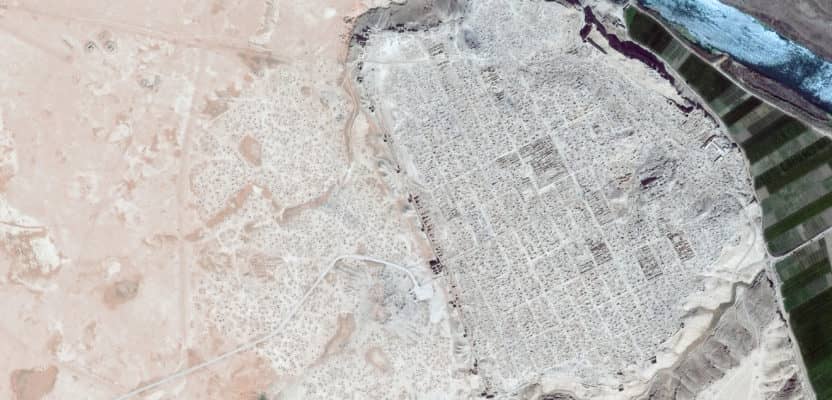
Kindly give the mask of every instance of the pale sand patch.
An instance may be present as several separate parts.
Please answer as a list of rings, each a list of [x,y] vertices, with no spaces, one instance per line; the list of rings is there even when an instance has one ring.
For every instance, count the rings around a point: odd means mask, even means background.
[[[381,372],[389,372],[391,367],[388,357],[385,354],[380,348],[376,347],[370,347],[365,354],[365,358],[366,362],[376,369]]]
[[[775,318],[761,333],[761,346],[753,351],[745,358],[741,360],[739,365],[729,371],[706,390],[699,394],[697,399],[704,400],[754,400],[766,398],[771,398],[772,393],[790,392],[798,396],[789,398],[804,398],[799,395],[805,392],[803,387],[795,381],[801,374],[795,361],[795,355],[789,335],[789,329],[783,321]]]
[[[755,374],[763,356],[763,349],[754,349],[748,356],[741,360],[740,365],[732,369],[721,379],[716,382],[697,397],[702,399],[723,400],[754,400],[764,398],[755,384],[756,379]]]
[[[323,353],[315,363],[319,363],[323,360],[342,351],[348,343],[352,335],[356,328],[356,323],[353,314],[338,315],[336,332],[325,345]]]
[[[39,400],[52,391],[58,374],[58,368],[54,366],[50,366],[44,369],[22,369],[13,371],[11,375],[11,384],[15,400]]]
[[[706,334],[715,310],[721,305],[731,300],[732,288],[737,282],[750,283],[758,273],[764,269],[767,256],[759,222],[761,209],[756,203],[747,206],[744,211],[747,217],[745,222],[738,230],[739,239],[736,245],[723,248],[721,255],[705,278],[705,291],[693,294],[685,301],[684,309],[694,314],[684,321],[685,325],[665,343],[665,348],[657,357],[657,362],[643,372],[645,380],[654,375],[657,371],[671,367],[687,351],[690,346]]]
[[[240,142],[239,147],[239,151],[244,160],[252,166],[260,166],[262,163],[262,147],[259,141],[247,134]]]

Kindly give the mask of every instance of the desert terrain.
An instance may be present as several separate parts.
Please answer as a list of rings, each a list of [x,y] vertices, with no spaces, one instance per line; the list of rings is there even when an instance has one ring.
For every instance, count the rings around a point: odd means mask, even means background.
[[[762,236],[762,215],[742,152],[707,108],[697,108],[656,71],[621,54],[597,28],[585,32],[585,14],[571,2],[492,0],[312,0],[301,2],[270,0],[155,0],[127,5],[95,0],[64,2],[4,1],[0,10],[0,215],[0,298],[8,317],[0,329],[0,398],[19,400],[94,399],[511,399],[648,399],[674,392],[698,400],[733,396],[746,386],[756,395],[792,399],[811,398],[771,280],[771,265]]]

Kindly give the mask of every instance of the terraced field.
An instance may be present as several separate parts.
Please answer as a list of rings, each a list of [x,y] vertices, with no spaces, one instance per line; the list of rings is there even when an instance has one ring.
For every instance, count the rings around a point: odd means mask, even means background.
[[[788,255],[776,264],[776,270],[782,284],[780,288],[791,327],[798,342],[810,379],[819,399],[832,399],[832,311],[832,267],[829,259],[828,238],[813,239],[832,226],[832,140],[750,94],[727,78],[718,69],[691,52],[652,17],[633,7],[627,7],[625,15],[630,37],[660,56],[708,105],[720,118],[747,158],[757,197],[763,211],[764,236],[770,252],[775,256]],[[806,242],[811,243],[793,251]]]

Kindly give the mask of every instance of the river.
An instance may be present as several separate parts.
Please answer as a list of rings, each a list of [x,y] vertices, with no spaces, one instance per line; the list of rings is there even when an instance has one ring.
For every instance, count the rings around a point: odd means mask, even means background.
[[[814,103],[828,112],[832,112],[832,63],[816,55],[806,48],[780,35],[755,18],[717,0],[639,0],[640,4],[656,11],[667,21],[681,31],[687,31],[688,37],[709,50],[728,54],[745,65],[797,91]]]

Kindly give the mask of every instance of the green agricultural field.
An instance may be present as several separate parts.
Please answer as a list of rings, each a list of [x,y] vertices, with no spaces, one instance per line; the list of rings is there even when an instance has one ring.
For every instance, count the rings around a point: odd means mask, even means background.
[[[764,230],[764,235],[767,240],[775,238],[789,230],[796,227],[808,219],[816,216],[832,206],[832,193],[825,195],[819,199],[801,208],[797,211],[778,221]]]
[[[820,166],[832,161],[832,140],[826,137],[822,137],[812,144],[799,152],[783,161],[778,165],[755,177],[754,183],[757,188],[764,187],[770,192],[776,191],[791,182]]]
[[[784,299],[784,306],[789,314],[790,326],[798,342],[812,385],[820,399],[832,397],[832,313],[828,312],[832,306],[832,271],[826,244],[827,238],[806,245],[777,263],[775,268],[782,283],[781,289]]]
[[[747,130],[752,136],[765,135],[768,129],[775,124],[779,120],[785,116],[779,111],[772,107],[767,107],[766,112],[760,116],[754,121],[747,125]]]
[[[791,182],[786,186],[775,192],[764,196],[758,196],[764,215],[764,225],[766,229],[775,224],[822,198],[832,191],[832,167],[822,167],[812,171]],[[816,215],[824,210],[818,210],[814,213],[807,216]],[[800,198],[802,202],[794,202],[795,198]]]
[[[764,217],[766,225],[765,237],[772,254],[784,254],[832,225],[832,204],[832,191],[821,185],[802,191],[788,188],[813,186],[804,180],[797,183],[803,177],[823,176],[823,169],[832,164],[832,141],[818,134],[799,121],[766,104],[736,85],[721,72],[697,55],[686,50],[680,55],[677,48],[685,48],[655,19],[633,7],[627,7],[626,18],[631,38],[654,51],[666,61],[680,61],[677,73],[720,115],[723,122],[740,145],[753,168],[753,182],[760,198],[765,200]],[[669,47],[673,48],[674,59],[669,60],[665,51]]]
[[[625,7],[624,12],[625,24],[629,27],[634,26],[633,22],[638,12],[634,7]]]
[[[775,122],[765,134],[753,136],[742,144],[743,147],[750,162],[755,162],[778,149],[782,145],[793,139],[808,129],[805,125],[795,119],[783,116],[784,117]]]
[[[721,117],[726,126],[731,126],[741,119],[743,117],[747,115],[762,103],[762,101],[755,97],[750,97],[732,109],[727,113]]]
[[[727,112],[736,108],[740,104],[750,98],[747,92],[737,85],[731,85],[727,90],[710,102],[711,107],[716,114],[721,116]]]
[[[649,48],[671,64],[684,79],[717,114],[742,149],[752,168],[754,186],[763,209],[764,237],[771,253],[781,255],[803,246],[778,262],[775,268],[782,284],[780,288],[786,310],[812,384],[819,399],[832,399],[832,287],[832,270],[825,238],[804,244],[832,226],[832,141],[754,96],[746,93],[708,63],[689,51],[679,53],[678,43],[655,19],[630,6],[625,13],[631,38]]]
[[[824,259],[804,269],[790,279],[785,281],[781,287],[781,291],[784,299],[784,306],[787,312],[802,304],[830,286],[829,283],[832,283],[832,270],[828,259]]]
[[[740,144],[752,167],[753,181],[763,208],[766,227],[764,234],[770,250],[773,254],[784,254],[832,226],[832,181],[830,177],[832,162],[832,140],[822,136],[799,121],[769,107],[752,107],[746,102],[724,115],[734,120],[733,135],[748,137]],[[737,114],[747,114],[737,120]],[[750,107],[756,111],[747,112]]]
[[[630,36],[656,53],[660,54],[667,46],[670,43],[675,40],[663,27],[650,17],[632,7],[628,7],[625,12],[625,18],[628,24],[628,31]]]
[[[694,54],[690,54],[678,71],[689,85],[704,99],[709,102],[735,85],[723,75],[704,61]]]
[[[809,377],[818,399],[827,399],[832,398],[832,311],[832,287],[822,292],[810,300],[791,310],[789,319],[791,327],[800,346],[800,350],[808,372]]]
[[[781,281],[787,281],[809,267],[828,258],[826,247],[826,240],[823,238],[801,248],[790,256],[776,263],[775,268],[778,275]]]
[[[804,148],[816,141],[818,136],[813,130],[808,130],[778,146],[775,151],[772,151],[751,163],[751,168],[752,175],[759,175],[771,168],[779,164],[788,158],[799,152]]]
[[[680,42],[674,39],[667,46],[659,55],[665,60],[666,60],[670,67],[677,68],[685,59],[689,53],[688,49]]]

